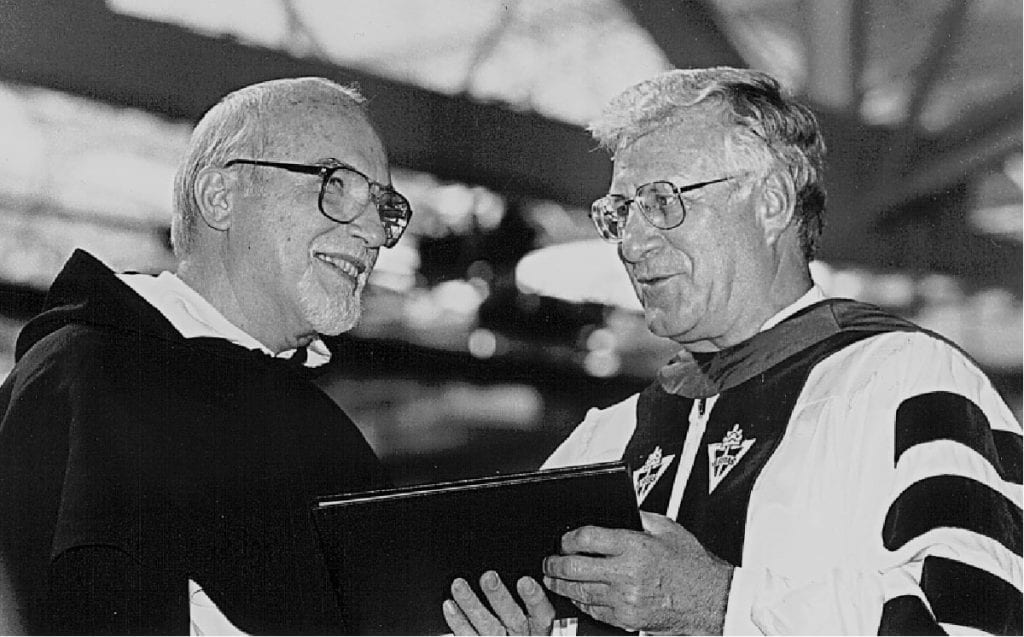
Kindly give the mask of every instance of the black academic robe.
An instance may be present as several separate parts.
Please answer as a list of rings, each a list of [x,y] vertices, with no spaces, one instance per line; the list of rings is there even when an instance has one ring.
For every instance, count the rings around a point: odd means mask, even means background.
[[[166,319],[95,259],[80,250],[71,258],[49,291],[46,310],[26,326],[18,338],[16,366],[0,388],[0,550],[27,629],[34,633],[185,634],[189,629],[187,580],[195,580],[233,624],[247,633],[336,633],[344,620],[321,560],[309,513],[314,497],[386,486],[381,464],[351,420],[311,379],[306,369],[218,339],[184,339]]]

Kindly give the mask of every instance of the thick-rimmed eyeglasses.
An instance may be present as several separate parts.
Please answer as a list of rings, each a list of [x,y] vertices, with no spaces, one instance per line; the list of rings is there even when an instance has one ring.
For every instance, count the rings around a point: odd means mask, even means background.
[[[321,214],[335,222],[346,224],[354,221],[368,203],[372,201],[376,208],[385,232],[385,247],[390,248],[396,245],[407,227],[412,215],[411,207],[407,199],[389,186],[374,181],[357,169],[341,162],[334,162],[327,164],[306,164],[238,158],[225,162],[225,167],[242,164],[280,169],[303,174],[316,175],[322,179],[318,200],[318,208]]]
[[[631,208],[635,204],[647,221],[656,228],[667,230],[677,227],[686,219],[687,210],[680,194],[732,179],[731,176],[678,187],[667,181],[656,181],[639,186],[633,198],[615,194],[609,194],[595,201],[591,207],[590,217],[601,237],[611,243],[621,243]]]

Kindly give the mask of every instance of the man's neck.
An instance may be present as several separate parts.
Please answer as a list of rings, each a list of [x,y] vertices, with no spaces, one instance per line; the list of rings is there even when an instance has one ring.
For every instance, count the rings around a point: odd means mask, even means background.
[[[755,306],[744,304],[744,299],[737,299],[738,307],[735,315],[737,318],[723,337],[687,343],[683,343],[683,347],[692,353],[708,353],[734,346],[751,338],[763,329],[765,325],[781,312],[795,303],[812,288],[813,284],[808,268],[803,264],[798,268],[789,263],[786,273],[780,273],[773,280],[761,302]]]
[[[289,343],[280,338],[270,334],[248,319],[249,313],[245,312],[225,270],[218,264],[199,258],[187,257],[180,261],[175,275],[206,300],[232,324],[262,344],[274,354],[306,344],[297,342]]]

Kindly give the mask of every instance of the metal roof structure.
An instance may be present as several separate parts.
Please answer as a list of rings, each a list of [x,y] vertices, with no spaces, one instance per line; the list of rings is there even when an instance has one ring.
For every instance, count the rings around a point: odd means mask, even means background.
[[[165,268],[169,175],[192,122],[225,92],[257,80],[292,75],[319,75],[359,84],[388,145],[399,182],[417,207],[408,251],[392,254],[394,285],[414,301],[430,292],[434,309],[449,302],[474,314],[463,321],[470,332],[480,310],[518,295],[498,295],[494,272],[509,272],[531,250],[590,237],[582,209],[606,190],[611,166],[582,127],[621,88],[666,68],[718,65],[750,66],[772,72],[817,111],[830,148],[827,170],[830,203],[821,258],[838,281],[849,271],[872,273],[854,286],[865,296],[915,311],[922,294],[939,300],[985,293],[983,308],[972,311],[1012,330],[1021,324],[1022,3],[1012,0],[400,0],[325,2],[314,0],[163,1],[155,0],[0,0],[0,130],[11,153],[0,159],[0,280],[39,288],[65,256],[66,243],[52,243],[60,233],[97,246],[117,264],[118,254]],[[566,319],[573,325],[604,320],[585,307]],[[398,323],[405,334],[416,324],[384,312],[376,328]],[[490,268],[490,288],[482,291],[471,268]],[[535,324],[541,337],[562,314]],[[1020,356],[1011,349],[1009,367],[1020,371]],[[450,335],[465,347],[466,333]]]

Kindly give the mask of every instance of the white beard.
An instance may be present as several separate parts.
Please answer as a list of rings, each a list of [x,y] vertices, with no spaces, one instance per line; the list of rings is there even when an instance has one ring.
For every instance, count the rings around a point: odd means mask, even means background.
[[[318,333],[328,335],[337,335],[352,329],[358,322],[361,316],[361,296],[365,283],[365,278],[361,275],[355,289],[351,294],[343,295],[331,294],[325,287],[312,267],[305,270],[299,282],[299,299],[304,316],[309,323]]]

